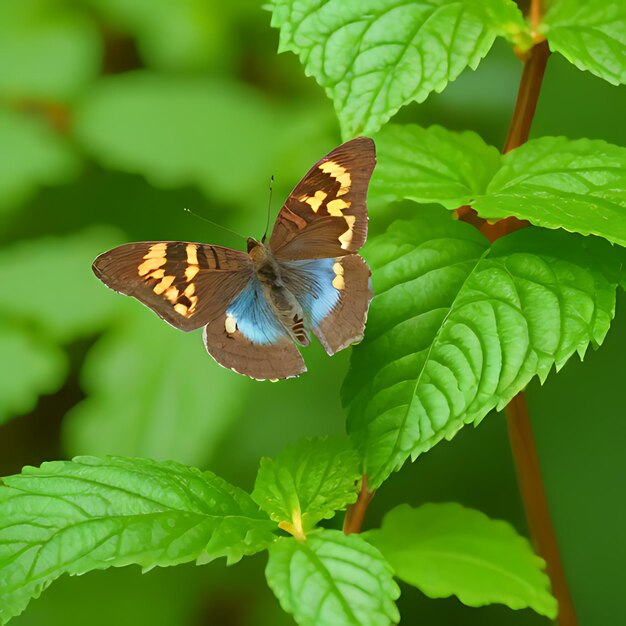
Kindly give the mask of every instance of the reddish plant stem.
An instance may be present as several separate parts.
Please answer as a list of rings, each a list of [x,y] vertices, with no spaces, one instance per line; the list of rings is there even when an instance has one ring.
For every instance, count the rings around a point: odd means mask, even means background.
[[[537,453],[524,394],[520,392],[505,409],[507,419],[509,438],[521,495],[532,539],[537,552],[546,562],[546,568],[552,584],[553,593],[559,604],[558,623],[562,626],[577,626],[577,619],[560,557],[558,546],[551,520]],[[518,147],[527,141],[537,104],[545,69],[550,52],[546,41],[542,41],[533,46],[526,57],[514,112],[503,150],[504,154]],[[492,224],[485,222],[479,229],[492,241],[527,225],[527,222],[511,217]],[[540,6],[538,0],[533,0],[531,7],[531,21],[536,25],[539,20]]]
[[[502,152],[505,153],[527,142],[538,99],[547,62],[550,52],[547,41],[544,40],[532,47],[525,62],[513,116]]]
[[[367,488],[367,477],[363,474],[362,479],[361,488],[357,500],[354,504],[349,506],[344,519],[343,530],[345,534],[359,533],[361,530],[365,514],[368,506],[376,491],[369,492]]]
[[[505,408],[510,444],[515,463],[518,482],[531,536],[537,553],[546,561],[546,569],[552,584],[552,591],[559,605],[558,623],[562,626],[577,626],[577,620],[572,600],[564,573],[558,547],[549,512],[548,504],[543,485],[539,461],[530,422],[527,404],[523,393],[520,392]]]
[[[531,27],[533,34],[535,34],[540,23],[541,19],[542,11],[541,0],[531,0],[529,10],[529,16]]]

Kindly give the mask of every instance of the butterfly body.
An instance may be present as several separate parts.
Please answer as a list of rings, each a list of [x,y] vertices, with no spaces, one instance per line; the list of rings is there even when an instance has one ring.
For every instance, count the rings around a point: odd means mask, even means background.
[[[193,242],[142,242],[123,245],[102,254],[94,262],[93,271],[108,286],[121,293],[135,297],[176,328],[186,331],[204,327],[204,345],[219,364],[256,379],[278,379],[296,376],[307,370],[296,346],[307,346],[313,333],[331,355],[362,338],[369,303],[372,297],[369,267],[357,253],[367,235],[366,191],[375,162],[374,144],[371,139],[360,137],[338,147],[313,166],[289,196],[277,219],[268,245],[253,238],[247,240],[247,253],[228,248]]]
[[[296,297],[287,287],[283,278],[283,273],[289,273],[289,267],[281,267],[281,263],[274,258],[270,248],[250,237],[248,243],[248,253],[253,262],[257,280],[260,284],[262,293],[274,314],[291,338],[303,347],[310,343],[310,337],[304,322],[304,310]]]

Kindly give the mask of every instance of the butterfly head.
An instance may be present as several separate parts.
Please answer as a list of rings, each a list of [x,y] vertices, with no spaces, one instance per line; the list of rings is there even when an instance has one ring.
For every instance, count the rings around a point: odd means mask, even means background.
[[[267,247],[261,242],[251,237],[247,238],[247,249],[248,253],[254,262],[258,264],[266,261],[270,253]]]
[[[262,245],[263,244],[252,237],[248,237],[247,240],[247,250],[250,254],[252,250]]]

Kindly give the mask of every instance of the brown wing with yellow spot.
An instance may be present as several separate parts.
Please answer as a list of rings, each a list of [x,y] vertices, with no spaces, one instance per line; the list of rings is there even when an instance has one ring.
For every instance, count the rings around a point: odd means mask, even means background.
[[[173,326],[184,331],[194,330],[223,315],[230,302],[245,286],[253,275],[253,265],[249,256],[245,253],[227,248],[198,243],[178,242],[142,242],[123,245],[102,254],[93,262],[93,269],[97,277],[114,290],[136,298]]]
[[[338,301],[328,315],[317,325],[313,327],[313,331],[320,341],[328,354],[332,355],[354,343],[362,340],[370,302],[373,297],[371,285],[371,272],[366,262],[358,255],[349,255],[335,260],[333,267],[334,278],[332,284],[339,293]]]
[[[335,257],[357,252],[365,241],[367,233],[367,215],[366,200],[367,188],[376,162],[374,141],[366,137],[358,137],[339,146],[314,165],[292,192],[278,215],[269,244],[275,256],[280,259],[310,259]]]

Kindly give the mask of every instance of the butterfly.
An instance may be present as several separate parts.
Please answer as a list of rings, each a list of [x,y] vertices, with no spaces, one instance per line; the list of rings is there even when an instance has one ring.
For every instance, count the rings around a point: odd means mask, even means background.
[[[268,245],[253,238],[247,238],[247,252],[202,243],[167,241],[129,243],[103,253],[92,263],[96,276],[115,291],[135,297],[176,328],[188,332],[204,326],[204,343],[209,354],[221,365],[258,380],[294,378],[307,370],[297,346],[308,346],[313,332],[330,356],[362,339],[369,304],[372,298],[370,269],[358,252],[367,237],[366,193],[376,159],[374,142],[366,137],[358,137],[337,147],[315,164],[292,191],[278,214]]]

